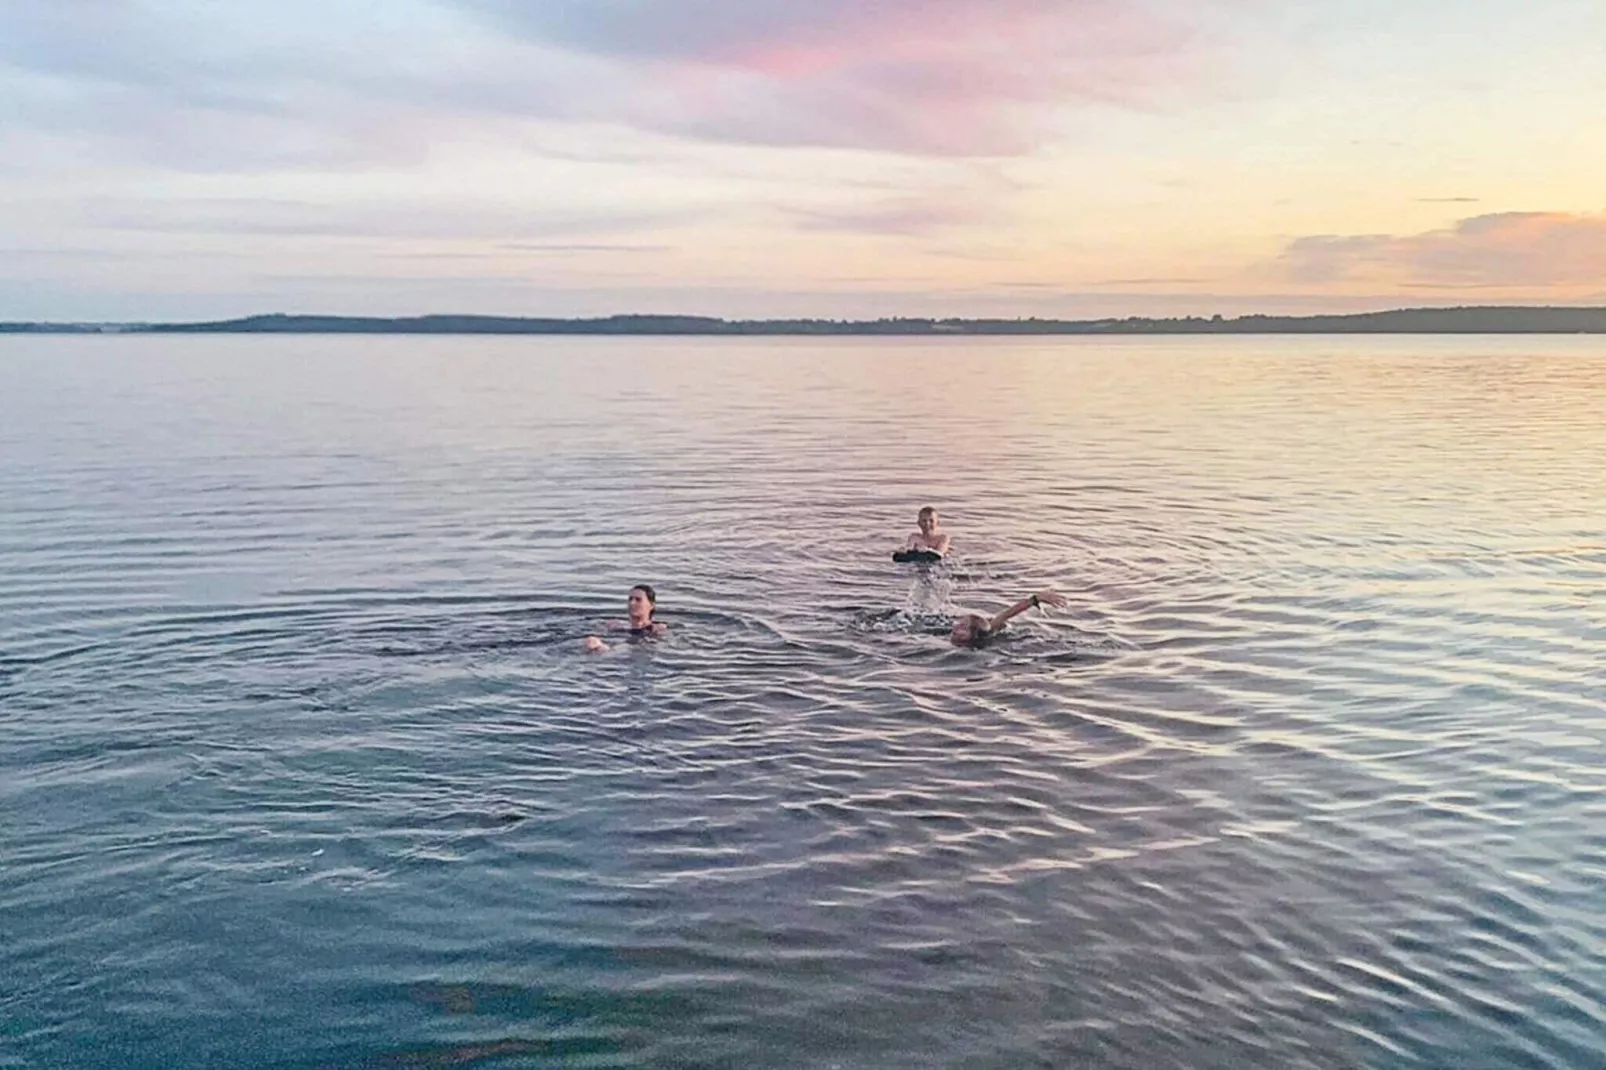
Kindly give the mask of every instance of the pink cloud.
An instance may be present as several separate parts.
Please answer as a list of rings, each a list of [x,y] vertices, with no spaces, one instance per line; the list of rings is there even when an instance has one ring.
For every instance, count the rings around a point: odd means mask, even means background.
[[[1606,213],[1590,214],[1511,212],[1470,217],[1447,229],[1408,235],[1310,236],[1291,241],[1278,261],[1281,274],[1294,281],[1310,283],[1363,282],[1427,288],[1498,288],[1606,286]]]
[[[1021,154],[1060,135],[1065,109],[1093,104],[1148,109],[1207,84],[1206,68],[1230,33],[1223,17],[1250,10],[1258,0],[405,0],[348,11],[312,0],[283,0],[271,18],[236,6],[189,0],[104,0],[53,4],[0,0],[0,94],[10,103],[9,126],[95,139],[148,159],[197,171],[289,161],[358,167],[364,160],[415,160],[432,137],[451,137],[476,120],[491,123],[543,120],[608,124],[696,139],[744,145],[831,147],[955,157]]]
[[[505,0],[464,0],[470,8],[494,10],[504,22],[542,44],[629,63],[619,77],[647,81],[623,97],[610,93],[608,106],[623,112],[609,117],[676,133],[747,143],[832,146],[960,156],[1024,153],[1050,133],[1056,109],[1087,102],[1150,108],[1170,90],[1197,83],[1207,50],[1201,27],[1238,0],[1037,0],[819,0],[594,0],[515,6]]]

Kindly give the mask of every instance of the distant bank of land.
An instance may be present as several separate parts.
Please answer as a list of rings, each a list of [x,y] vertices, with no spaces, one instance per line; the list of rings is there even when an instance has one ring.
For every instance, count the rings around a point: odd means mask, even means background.
[[[1088,320],[929,318],[893,318],[873,320],[792,319],[772,320],[730,320],[699,316],[623,315],[584,319],[536,318],[471,315],[432,315],[392,318],[271,314],[219,321],[186,323],[0,323],[0,333],[156,333],[549,334],[745,336],[758,335],[1075,335],[1403,333],[1426,334],[1544,333],[1606,333],[1606,307],[1487,307],[1423,308],[1340,315],[1152,318],[1136,317]]]

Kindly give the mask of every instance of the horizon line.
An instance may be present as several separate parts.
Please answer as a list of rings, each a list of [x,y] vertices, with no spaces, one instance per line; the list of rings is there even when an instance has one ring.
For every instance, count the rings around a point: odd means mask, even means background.
[[[1308,332],[1312,329],[1357,328],[1371,332],[1450,333],[1606,333],[1606,305],[1506,305],[1416,306],[1369,311],[1296,314],[1250,313],[1238,315],[1130,316],[1066,319],[1038,316],[887,316],[870,319],[807,317],[730,318],[680,313],[615,313],[603,316],[565,317],[468,313],[431,313],[391,316],[272,312],[220,319],[178,321],[143,320],[0,321],[0,333],[209,333],[660,334],[940,334]]]

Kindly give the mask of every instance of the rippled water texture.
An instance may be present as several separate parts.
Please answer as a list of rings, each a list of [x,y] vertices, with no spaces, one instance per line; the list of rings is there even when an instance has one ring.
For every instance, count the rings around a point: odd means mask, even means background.
[[[5,339],[0,349],[0,1067],[1232,1068],[1606,1066],[1606,679],[1606,340],[1586,338],[735,340],[102,337]],[[994,649],[957,652],[939,634],[959,608],[993,609],[1047,584],[1069,595],[1066,612],[1031,617]],[[644,580],[657,585],[670,638],[583,657],[576,643]],[[926,502],[941,508],[957,549],[952,565],[925,573],[887,560]]]

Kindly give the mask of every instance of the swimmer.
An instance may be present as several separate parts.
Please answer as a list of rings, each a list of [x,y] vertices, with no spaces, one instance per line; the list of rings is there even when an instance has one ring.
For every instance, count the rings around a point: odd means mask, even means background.
[[[643,638],[659,636],[667,632],[667,625],[655,620],[656,602],[656,592],[649,584],[639,584],[630,588],[627,604],[628,619],[623,621],[613,620],[607,622],[606,629],[613,631],[626,631],[631,638]],[[598,635],[587,635],[583,641],[583,648],[586,652],[599,653],[608,651],[611,647]]]
[[[991,642],[1010,620],[1030,609],[1045,605],[1061,608],[1066,605],[1066,598],[1051,590],[1044,590],[1019,601],[991,618],[977,614],[965,614],[955,622],[949,635],[950,642],[956,646],[979,649]]]
[[[942,555],[947,554],[950,543],[950,536],[940,530],[940,521],[937,511],[932,506],[925,506],[918,511],[917,522],[919,530],[909,536],[905,546],[905,551],[926,551]]]

